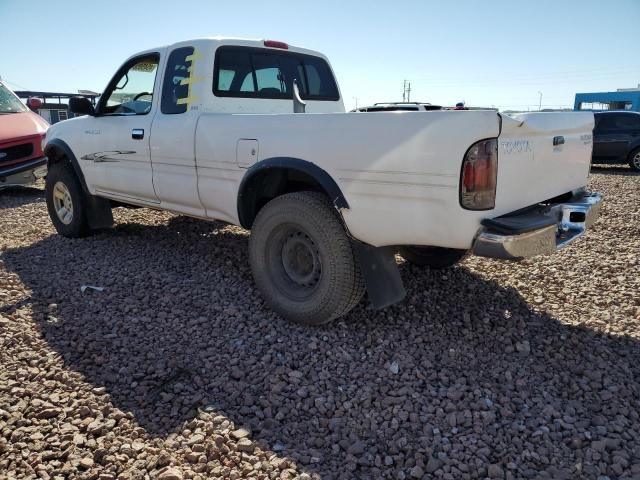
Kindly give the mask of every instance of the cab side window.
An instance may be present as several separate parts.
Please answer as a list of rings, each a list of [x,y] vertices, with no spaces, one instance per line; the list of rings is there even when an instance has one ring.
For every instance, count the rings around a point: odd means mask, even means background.
[[[192,64],[192,58],[194,51],[194,47],[182,47],[172,51],[168,59],[164,77],[161,102],[161,112],[164,114],[178,114],[187,112],[188,99],[190,92],[190,84]]]
[[[324,59],[310,55],[278,50],[249,47],[222,46],[217,49],[214,70],[213,92],[216,96],[225,97],[278,99],[292,99],[293,79],[297,82],[302,99],[336,101],[340,98],[332,72]]]
[[[597,125],[598,131],[605,132],[617,129],[616,122],[616,118],[611,115],[601,115]]]
[[[154,54],[134,59],[128,63],[116,76],[109,85],[103,99],[100,103],[100,110],[103,115],[146,115],[151,110],[156,76],[160,55]]]

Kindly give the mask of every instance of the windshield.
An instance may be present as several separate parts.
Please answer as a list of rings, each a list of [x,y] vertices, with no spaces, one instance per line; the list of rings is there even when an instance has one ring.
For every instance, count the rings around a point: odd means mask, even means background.
[[[23,112],[27,110],[26,106],[21,102],[17,96],[1,83],[0,84],[0,113],[14,113]]]

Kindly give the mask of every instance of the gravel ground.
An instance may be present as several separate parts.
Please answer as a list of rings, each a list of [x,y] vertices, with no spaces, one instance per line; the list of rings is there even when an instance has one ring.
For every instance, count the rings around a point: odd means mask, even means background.
[[[585,239],[554,256],[510,263],[468,257],[460,266],[441,272],[400,265],[409,294],[404,302],[380,312],[367,311],[364,301],[346,319],[318,329],[290,326],[264,307],[252,281],[247,260],[247,232],[241,229],[143,209],[116,211],[117,227],[87,239],[71,240],[54,235],[40,189],[15,189],[0,193],[0,478],[186,479],[191,478],[298,478],[491,479],[640,478],[640,177],[625,168],[596,169],[590,187],[607,195],[601,218]],[[104,291],[79,290],[86,284],[104,287]]]

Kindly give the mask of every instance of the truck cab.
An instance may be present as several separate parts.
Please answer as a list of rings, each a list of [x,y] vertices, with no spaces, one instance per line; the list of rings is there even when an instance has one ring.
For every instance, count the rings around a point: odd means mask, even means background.
[[[193,132],[202,113],[229,114],[275,114],[292,112],[292,79],[296,78],[306,113],[328,113],[345,112],[338,86],[328,61],[322,54],[276,41],[257,41],[212,38],[195,40],[139,53],[127,59],[108,84],[95,109],[84,98],[72,99],[71,105],[80,113],[88,114],[56,127],[51,138],[62,137],[81,163],[85,182],[90,194],[107,196],[115,200],[178,210],[201,217],[207,216],[198,194],[194,145],[190,142],[176,142],[173,136],[176,132]],[[251,156],[251,141],[238,146],[242,155]],[[66,131],[81,131],[80,135],[65,136]],[[180,178],[182,188],[176,188],[176,178]]]

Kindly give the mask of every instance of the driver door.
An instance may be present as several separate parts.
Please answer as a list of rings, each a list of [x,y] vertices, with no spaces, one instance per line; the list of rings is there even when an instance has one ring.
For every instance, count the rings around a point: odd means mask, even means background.
[[[150,136],[152,121],[157,108],[159,84],[156,80],[160,57],[158,53],[140,55],[128,61],[115,75],[98,103],[96,116],[87,118],[84,130],[83,154],[80,159],[87,182],[98,195],[137,204],[158,204],[159,202],[153,187],[153,176],[150,152]]]

